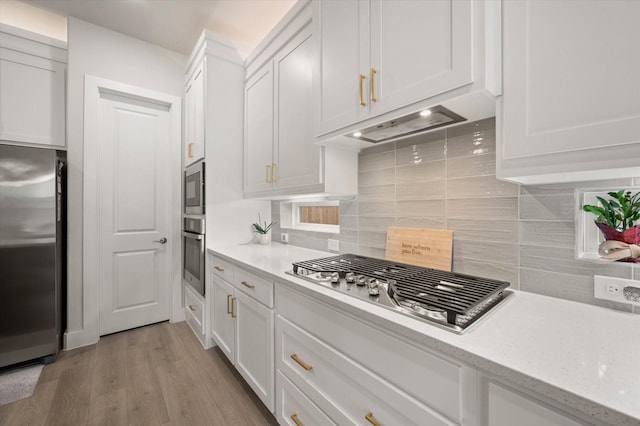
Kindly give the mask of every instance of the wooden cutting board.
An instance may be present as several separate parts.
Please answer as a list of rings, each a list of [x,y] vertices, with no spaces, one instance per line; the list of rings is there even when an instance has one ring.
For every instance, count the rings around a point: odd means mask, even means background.
[[[387,232],[386,251],[385,258],[389,260],[447,271],[451,271],[452,265],[452,252],[453,232],[449,230],[418,228],[394,227],[388,227]]]

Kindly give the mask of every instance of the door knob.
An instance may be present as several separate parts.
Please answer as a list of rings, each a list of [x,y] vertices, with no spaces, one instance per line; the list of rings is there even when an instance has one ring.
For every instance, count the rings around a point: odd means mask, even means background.
[[[158,242],[156,243],[164,244],[168,241],[166,237],[163,237],[159,240],[153,240],[153,242]]]

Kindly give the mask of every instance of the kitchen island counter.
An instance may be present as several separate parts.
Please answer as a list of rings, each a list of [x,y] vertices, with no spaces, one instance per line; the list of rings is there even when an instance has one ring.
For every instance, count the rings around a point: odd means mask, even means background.
[[[376,324],[435,351],[457,359],[549,399],[576,410],[596,420],[614,425],[640,425],[640,338],[640,315],[518,291],[511,296],[460,335],[318,285],[286,274],[294,262],[336,255],[331,253],[274,243],[270,245],[243,245],[209,248],[210,253],[272,277],[281,285],[287,285],[326,303],[333,304],[371,324]]]

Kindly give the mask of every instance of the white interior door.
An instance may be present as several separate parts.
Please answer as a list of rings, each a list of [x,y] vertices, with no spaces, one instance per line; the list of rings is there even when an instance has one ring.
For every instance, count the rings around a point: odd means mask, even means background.
[[[169,319],[170,267],[170,255],[166,241],[170,228],[170,176],[168,172],[171,120],[168,105],[120,93],[102,92],[99,99],[97,128],[99,160],[98,168],[99,232],[99,265],[100,335],[111,333]]]

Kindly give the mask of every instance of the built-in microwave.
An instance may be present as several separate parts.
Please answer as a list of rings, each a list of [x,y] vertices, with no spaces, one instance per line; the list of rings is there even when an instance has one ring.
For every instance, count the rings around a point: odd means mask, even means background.
[[[204,161],[199,161],[185,169],[184,184],[184,214],[205,214],[205,165]]]

